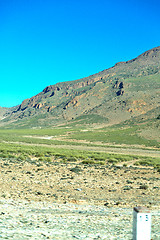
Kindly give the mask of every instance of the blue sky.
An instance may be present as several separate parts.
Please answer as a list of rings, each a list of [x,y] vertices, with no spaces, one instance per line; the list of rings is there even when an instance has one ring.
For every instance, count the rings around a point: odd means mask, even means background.
[[[153,1],[137,0],[132,1],[114,0],[110,1],[104,0],[0,0],[0,106],[5,107],[10,107],[20,104],[24,99],[32,97],[42,91],[46,86],[54,84],[58,82],[74,80],[85,77],[113,66],[116,62],[129,60],[137,56],[147,50],[160,45],[160,5],[159,1],[151,0]]]

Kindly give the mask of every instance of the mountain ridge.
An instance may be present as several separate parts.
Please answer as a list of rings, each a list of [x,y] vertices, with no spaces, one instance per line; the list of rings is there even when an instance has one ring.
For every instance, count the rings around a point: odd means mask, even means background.
[[[43,91],[29,99],[25,99],[21,104],[16,107],[10,109],[2,115],[1,125],[13,124],[21,126],[21,125],[40,126],[53,126],[66,123],[84,115],[96,115],[104,119],[104,123],[109,124],[119,123],[136,116],[145,114],[149,111],[159,106],[160,86],[160,46],[158,46],[145,52],[135,58],[125,62],[118,62],[112,67],[86,77],[77,80],[57,83],[54,85],[47,86]],[[47,117],[48,124],[45,122]]]

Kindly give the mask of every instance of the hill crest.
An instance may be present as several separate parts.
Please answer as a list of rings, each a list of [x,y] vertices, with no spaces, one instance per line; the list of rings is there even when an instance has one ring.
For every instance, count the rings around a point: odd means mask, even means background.
[[[160,86],[160,47],[156,47],[143,53],[137,57],[129,61],[116,63],[113,67],[87,77],[73,81],[61,82],[54,85],[47,86],[43,91],[29,99],[25,99],[20,105],[4,113],[5,119],[1,120],[1,125],[13,123],[16,125],[45,126],[53,126],[66,123],[66,122],[75,120],[83,116],[98,116],[106,124],[112,124],[121,122],[136,116],[145,114],[149,111],[155,109],[159,106]]]

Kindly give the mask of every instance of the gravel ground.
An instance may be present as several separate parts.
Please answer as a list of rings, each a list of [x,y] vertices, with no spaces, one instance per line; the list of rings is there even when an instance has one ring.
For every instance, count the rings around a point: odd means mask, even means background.
[[[4,159],[0,159],[0,239],[22,240],[33,239],[62,239],[81,239],[90,240],[94,239],[121,240],[132,240],[132,232],[133,206],[143,206],[152,209],[152,240],[160,240],[160,226],[159,228],[160,216],[159,206],[160,200],[160,183],[159,172],[153,168],[144,167],[131,165],[123,166],[108,165],[104,166],[98,165],[87,165],[76,162],[63,163],[59,161],[49,163],[33,161],[19,161]]]
[[[69,203],[63,204],[44,202],[37,202],[33,201],[2,199],[0,202],[0,239],[14,239],[18,240],[33,239],[68,239],[83,239],[87,240],[96,239],[101,239],[132,240],[132,219],[133,209],[127,208],[112,207],[108,208],[104,206],[71,204]],[[152,210],[152,240],[160,240],[160,228],[159,224],[160,220],[160,211],[156,210]]]

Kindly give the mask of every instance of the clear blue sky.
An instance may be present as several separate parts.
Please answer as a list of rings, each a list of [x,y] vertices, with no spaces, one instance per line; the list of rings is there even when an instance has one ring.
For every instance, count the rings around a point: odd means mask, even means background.
[[[129,60],[133,58],[147,50],[160,45],[160,4],[159,0],[155,1],[139,0],[114,0],[110,1],[104,0],[0,0],[0,106],[9,107],[20,104],[24,99],[32,97],[42,91],[46,86],[54,84],[58,82],[73,80],[88,76],[95,73],[113,66],[116,62]]]

